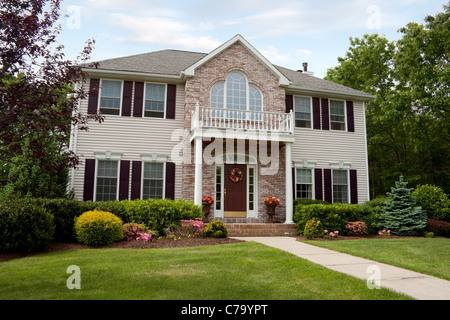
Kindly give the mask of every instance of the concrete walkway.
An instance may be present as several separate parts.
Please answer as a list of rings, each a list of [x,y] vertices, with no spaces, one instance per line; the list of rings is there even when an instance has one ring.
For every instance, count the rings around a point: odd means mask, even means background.
[[[283,250],[315,263],[322,265],[330,269],[347,274],[365,280],[376,280],[374,285],[380,285],[395,291],[406,294],[416,299],[423,300],[450,300],[450,281],[445,280],[419,273],[377,262],[307,244],[298,241],[293,237],[232,237],[234,238],[246,241],[254,241],[269,246]]]

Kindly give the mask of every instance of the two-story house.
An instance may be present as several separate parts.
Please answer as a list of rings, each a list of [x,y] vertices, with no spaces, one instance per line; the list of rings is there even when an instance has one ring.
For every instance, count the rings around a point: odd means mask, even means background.
[[[239,34],[231,39],[210,53],[166,50],[100,61],[98,68],[84,68],[91,79],[82,85],[94,91],[80,106],[81,112],[91,114],[101,112],[107,119],[102,123],[90,123],[88,132],[72,129],[71,148],[79,155],[83,165],[71,172],[70,186],[78,199],[99,201],[130,199],[165,198],[191,200],[200,205],[204,196],[213,196],[215,201],[211,209],[211,218],[243,222],[265,222],[268,218],[263,198],[271,196],[281,198],[275,217],[278,222],[293,223],[293,200],[297,198],[322,199],[330,202],[361,203],[369,199],[368,172],[364,102],[374,99],[372,95],[314,77],[304,70],[292,70],[272,64]]]

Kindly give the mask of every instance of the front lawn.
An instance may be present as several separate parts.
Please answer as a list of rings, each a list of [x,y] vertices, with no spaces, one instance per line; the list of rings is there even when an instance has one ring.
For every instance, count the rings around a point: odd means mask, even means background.
[[[104,299],[203,300],[335,300],[377,300],[408,299],[408,297],[385,289],[375,290],[368,289],[365,281],[328,269],[280,250],[252,242],[209,246],[162,249],[95,249],[73,250],[32,256],[0,263],[0,300],[15,299],[40,299],[44,300],[65,299]],[[67,268],[73,264],[80,268],[81,289],[68,289],[66,285],[68,277]]]
[[[448,280],[450,280],[450,239],[446,238],[406,238],[384,239],[335,240],[331,241],[304,241],[306,243],[342,252],[396,266]]]

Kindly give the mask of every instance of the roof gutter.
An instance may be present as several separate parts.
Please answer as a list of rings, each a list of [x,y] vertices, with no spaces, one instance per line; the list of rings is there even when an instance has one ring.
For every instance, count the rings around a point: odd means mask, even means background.
[[[314,89],[302,87],[288,86],[290,87],[286,87],[287,91],[295,91],[296,93],[307,94],[319,94],[322,96],[332,97],[339,98],[349,98],[356,99],[362,101],[370,101],[376,98],[377,97],[370,94],[364,93],[359,94],[357,93],[351,93],[319,89]]]
[[[116,77],[118,76],[124,79],[143,80],[162,80],[160,81],[166,80],[174,82],[183,82],[183,78],[179,75],[155,74],[151,73],[128,71],[122,71],[101,69],[83,68],[82,70],[90,75],[109,77]]]

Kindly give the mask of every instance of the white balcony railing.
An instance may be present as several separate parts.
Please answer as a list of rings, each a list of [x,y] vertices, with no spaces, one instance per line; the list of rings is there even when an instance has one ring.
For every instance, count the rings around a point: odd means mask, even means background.
[[[288,113],[250,111],[225,109],[206,107],[201,107],[197,104],[196,109],[193,111],[191,119],[191,130],[203,128],[210,128],[227,129],[253,131],[258,131],[275,132],[283,134],[294,134],[294,115],[292,112]]]

